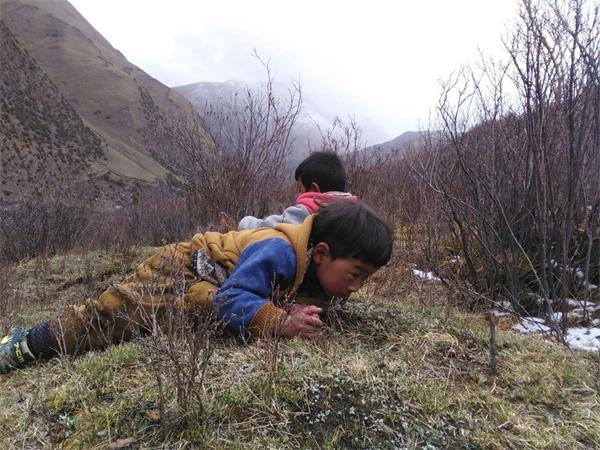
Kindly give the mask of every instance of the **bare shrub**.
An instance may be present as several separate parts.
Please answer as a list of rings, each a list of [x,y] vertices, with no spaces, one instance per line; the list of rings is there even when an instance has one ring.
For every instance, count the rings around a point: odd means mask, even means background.
[[[379,210],[393,222],[400,224],[415,224],[419,217],[424,204],[424,196],[434,197],[413,170],[423,156],[424,142],[428,139],[437,139],[434,133],[423,133],[419,142],[408,148],[384,152],[377,148],[365,148],[365,143],[362,138],[362,130],[353,117],[349,117],[346,122],[337,116],[327,129],[319,128],[321,140],[318,146],[311,146],[311,151],[329,151],[340,155],[346,168],[348,190]]]
[[[365,144],[362,138],[362,131],[355,119],[351,116],[346,123],[341,118],[336,117],[328,129],[318,128],[321,135],[321,141],[319,147],[311,147],[311,151],[319,150],[336,153],[342,158],[346,169],[348,190],[358,195],[366,201],[377,199],[380,204],[378,194],[382,189],[377,189],[382,187],[381,170],[381,165],[388,161],[390,157],[377,152],[365,152]]]
[[[89,224],[86,235],[88,239],[82,244],[87,247],[96,248],[101,247],[110,248],[115,246],[140,245],[161,245],[165,243],[186,239],[201,227],[211,225],[197,210],[193,208],[194,202],[188,195],[175,194],[167,186],[159,185],[158,187],[142,190],[131,204],[102,210],[95,212],[94,218]]]
[[[66,366],[71,367],[71,357],[93,349],[103,348],[133,339],[144,348],[149,367],[157,383],[148,389],[156,389],[157,408],[150,410],[151,420],[159,423],[163,439],[181,424],[187,425],[203,420],[205,377],[217,342],[215,338],[223,334],[223,326],[210,305],[199,305],[190,301],[187,294],[191,284],[184,274],[181,261],[165,252],[162,265],[157,267],[153,279],[141,280],[134,277],[128,279],[139,286],[130,289],[120,304],[113,304],[107,309],[87,309],[85,315],[86,324],[78,324],[74,333],[70,324],[72,311],[71,306],[59,305],[55,327],[59,355]],[[120,255],[125,265],[130,259],[130,255]],[[115,286],[116,290],[127,288]]]
[[[14,280],[15,274],[15,268],[0,263],[0,336],[6,335],[10,330],[12,326],[12,315],[13,311],[18,310],[23,303],[23,299],[21,294],[15,286]]]
[[[429,156],[417,171],[423,180],[443,201],[440,217],[446,217],[449,231],[460,248],[461,263],[456,266],[477,292],[494,304],[507,297],[517,313],[544,313],[552,320],[555,308],[567,313],[567,298],[578,295],[590,296],[590,285],[600,282],[598,216],[600,201],[600,139],[600,94],[598,68],[600,57],[599,12],[585,1],[541,3],[523,0],[518,21],[513,32],[506,42],[508,61],[496,63],[483,58],[479,68],[466,68],[456,73],[444,84],[438,107],[439,117],[444,139],[429,146]],[[566,313],[562,325],[566,327]]]
[[[222,334],[223,326],[217,318],[212,308],[186,303],[186,295],[189,284],[182,273],[169,271],[168,276],[172,285],[169,294],[163,293],[164,288],[149,281],[144,288],[144,295],[156,296],[161,304],[160,308],[150,309],[140,303],[137,307],[141,320],[132,324],[140,330],[142,338],[138,341],[148,350],[148,354],[156,380],[156,387],[158,392],[160,424],[163,437],[167,435],[170,426],[182,420],[201,420],[204,412],[204,378],[214,351],[216,336]],[[167,268],[174,263],[166,261]],[[168,400],[174,397],[174,402]]]
[[[287,100],[280,99],[274,91],[273,80],[269,65],[255,55],[266,71],[266,82],[259,90],[247,88],[242,95],[236,95],[217,104],[207,104],[202,111],[200,120],[194,117],[179,117],[172,122],[172,133],[177,145],[187,157],[183,171],[184,189],[192,203],[191,207],[208,221],[217,221],[220,212],[236,218],[244,214],[262,215],[280,207],[282,196],[287,194],[288,176],[286,162],[292,146],[291,131],[301,110],[302,92],[299,84],[294,84],[289,88]],[[209,130],[213,143],[209,145],[203,135],[205,129]]]
[[[61,250],[73,248],[82,238],[82,234],[92,215],[92,210],[89,204],[70,201],[52,197],[38,198],[24,201],[17,205],[4,207],[0,216],[0,260],[9,261],[14,261],[42,254],[51,254]]]
[[[146,317],[146,325],[151,325],[150,335],[139,341],[148,350],[148,354],[156,380],[156,388],[158,392],[161,433],[166,436],[170,425],[177,422],[202,419],[204,411],[204,382],[209,363],[215,349],[216,336],[221,333],[222,327],[211,310],[196,311],[191,313],[178,306],[173,302],[169,302],[164,318],[160,320],[150,315]],[[169,400],[169,396],[174,396],[174,408]]]
[[[194,208],[195,202],[190,196],[173,193],[166,185],[142,190],[130,205],[109,207],[83,195],[79,199],[75,193],[73,199],[31,199],[3,208],[0,218],[0,261],[16,261],[41,255],[50,255],[76,249],[81,250],[99,248],[108,249],[132,245],[158,245],[187,238],[202,226],[210,227],[211,223]]]

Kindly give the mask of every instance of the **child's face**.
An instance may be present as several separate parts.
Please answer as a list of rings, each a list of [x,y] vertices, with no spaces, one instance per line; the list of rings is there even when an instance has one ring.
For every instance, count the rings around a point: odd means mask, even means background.
[[[369,276],[375,272],[377,268],[356,258],[340,258],[332,259],[329,247],[326,243],[321,242],[313,248],[313,261],[316,266],[316,277],[321,287],[328,296],[335,297],[346,297],[355,292],[359,289]]]

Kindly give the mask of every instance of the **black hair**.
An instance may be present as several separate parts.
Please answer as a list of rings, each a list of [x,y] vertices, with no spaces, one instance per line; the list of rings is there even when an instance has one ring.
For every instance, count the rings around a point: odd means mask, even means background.
[[[393,240],[393,231],[391,225],[387,221],[361,201],[346,200],[336,202],[321,208],[314,218],[310,239],[311,246],[323,241],[329,245],[332,258],[355,258],[379,268],[386,264],[391,256]]]
[[[320,151],[311,153],[308,157],[299,164],[295,171],[294,178],[301,181],[305,188],[308,190],[313,182],[318,184],[321,192],[336,191],[346,191],[346,172],[343,163],[337,154],[333,152]]]

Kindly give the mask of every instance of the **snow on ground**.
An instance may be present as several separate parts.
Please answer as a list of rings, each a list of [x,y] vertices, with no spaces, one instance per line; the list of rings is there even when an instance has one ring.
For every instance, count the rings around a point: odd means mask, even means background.
[[[600,328],[571,327],[567,331],[567,335],[565,336],[565,340],[569,345],[570,347],[589,351],[600,351]]]
[[[513,329],[520,332],[524,334],[537,333],[548,333],[551,329],[549,326],[545,325],[545,320],[540,318],[532,317],[528,317],[522,319],[519,324],[513,326]]]
[[[417,266],[413,264],[412,267],[412,271],[414,275],[423,280],[437,281],[441,280],[431,272],[423,271],[417,268]]]
[[[513,312],[512,304],[508,301],[503,301],[496,303],[496,305],[497,309],[492,309],[492,314],[496,317],[506,317],[514,315],[514,310]]]
[[[566,301],[569,306],[571,306],[578,307],[582,305],[582,301],[577,299],[567,298]]]
[[[594,318],[591,322],[592,327],[588,328],[584,327],[573,327],[567,328],[567,332],[565,336],[565,341],[571,348],[589,351],[600,351],[600,318]],[[523,334],[550,334],[551,328],[543,318],[531,317],[523,317],[518,324],[514,325],[512,329]],[[567,313],[568,317],[583,318],[586,312],[590,314],[600,310],[600,305],[582,300],[569,298],[566,303],[573,309]],[[512,305],[509,301],[504,301],[496,304],[497,308],[491,311],[495,317],[505,317],[514,315]],[[440,279],[431,272],[420,270],[415,264],[411,264],[412,271],[415,276],[422,280],[429,281],[440,281]],[[563,318],[563,312],[556,312],[552,314],[551,321],[556,324],[560,323]]]
[[[584,327],[574,327],[568,328],[565,337],[565,342],[572,348],[589,351],[600,351],[600,327],[593,327],[588,328]],[[512,327],[514,330],[524,334],[538,333],[545,334],[549,333],[551,329],[542,318],[530,317],[520,319],[520,323]],[[592,322],[593,325],[600,325],[600,319],[595,319]],[[563,313],[554,313],[558,315]]]
[[[583,310],[579,308],[577,308],[572,310],[567,313],[567,318],[583,318],[584,316]],[[558,323],[560,323],[563,319],[564,312],[555,312],[553,313],[552,314],[552,321]]]
[[[582,309],[587,306],[588,311],[592,312],[597,310],[600,309],[600,305],[595,304],[588,301],[576,299],[569,298],[565,300],[567,300],[567,304],[576,308],[577,309]]]
[[[600,351],[600,318],[594,318],[591,322],[592,327],[588,328],[582,327],[573,327],[567,328],[567,332],[565,336],[565,341],[571,348],[589,351]],[[511,328],[516,331],[523,334],[550,334],[551,328],[544,319],[535,317],[525,317],[520,319],[520,322]],[[567,317],[573,317],[579,319],[584,318],[585,310],[589,314],[600,310],[600,305],[575,299],[567,299],[568,306],[575,307],[567,313]],[[495,317],[504,317],[514,315],[511,302],[500,302],[492,312]],[[557,324],[563,320],[563,312],[555,312],[552,316],[552,323]]]

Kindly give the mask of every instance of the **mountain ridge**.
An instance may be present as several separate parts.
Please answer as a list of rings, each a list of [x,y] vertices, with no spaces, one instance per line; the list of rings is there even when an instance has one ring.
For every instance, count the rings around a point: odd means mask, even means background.
[[[0,0],[1,20],[14,36],[20,47],[26,51],[57,88],[81,119],[103,142],[105,159],[92,161],[85,175],[91,179],[106,178],[126,184],[130,187],[137,185],[150,185],[173,176],[178,176],[182,170],[184,155],[174,141],[154,142],[152,132],[170,127],[169,120],[197,115],[191,104],[180,95],[133,65],[82,17],[74,7],[64,0],[49,1],[37,0]],[[143,104],[149,100],[160,114],[150,118]],[[208,148],[212,145],[210,136],[205,131],[202,138]],[[32,75],[25,72],[23,78]],[[165,131],[164,136],[172,136]]]

